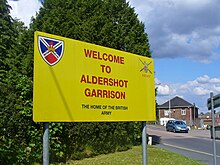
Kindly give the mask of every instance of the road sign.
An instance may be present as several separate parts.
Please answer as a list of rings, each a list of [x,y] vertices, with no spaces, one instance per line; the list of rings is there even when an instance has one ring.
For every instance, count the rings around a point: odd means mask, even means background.
[[[35,122],[88,122],[121,121],[153,121],[156,119],[155,102],[154,69],[153,59],[142,56],[97,45],[46,33],[40,32],[35,32],[34,61],[34,87],[33,110],[33,118]]]
[[[220,107],[220,94],[219,94],[215,96],[213,96],[213,100],[214,108]],[[207,101],[207,104],[208,110],[211,110],[211,99],[210,97]]]

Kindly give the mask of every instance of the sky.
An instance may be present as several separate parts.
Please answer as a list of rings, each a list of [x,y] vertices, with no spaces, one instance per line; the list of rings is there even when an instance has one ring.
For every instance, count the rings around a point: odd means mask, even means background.
[[[145,25],[145,31],[148,35],[152,56],[154,60],[155,74],[155,86],[158,87],[157,100],[158,104],[162,104],[172,98],[178,96],[193,104],[194,103],[199,108],[199,112],[208,112],[207,107],[207,100],[210,96],[210,92],[213,92],[215,96],[220,93],[220,19],[219,14],[220,4],[220,0],[127,0],[132,8],[133,6],[138,16],[139,20]],[[8,0],[9,5],[12,7],[11,14],[13,18],[17,18],[24,22],[27,27],[29,25],[31,16],[35,16],[41,6],[41,0],[28,0]]]

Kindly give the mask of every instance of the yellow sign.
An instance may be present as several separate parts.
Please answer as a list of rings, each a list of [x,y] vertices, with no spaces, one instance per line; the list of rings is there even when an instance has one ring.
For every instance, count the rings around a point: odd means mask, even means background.
[[[154,73],[154,68],[153,59],[137,55],[84,42],[49,34],[41,32],[35,32],[34,61],[34,89],[33,112],[33,120],[36,122],[93,122],[116,121],[152,121],[156,119],[155,102]]]

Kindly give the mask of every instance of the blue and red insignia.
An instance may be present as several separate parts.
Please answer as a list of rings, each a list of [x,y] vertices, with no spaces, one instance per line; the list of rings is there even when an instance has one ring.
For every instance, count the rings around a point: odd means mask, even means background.
[[[41,55],[45,61],[47,63],[51,66],[52,66],[59,62],[62,56],[63,56],[64,46],[64,42],[62,40],[58,40],[50,38],[39,36],[38,37],[38,44],[39,50]]]

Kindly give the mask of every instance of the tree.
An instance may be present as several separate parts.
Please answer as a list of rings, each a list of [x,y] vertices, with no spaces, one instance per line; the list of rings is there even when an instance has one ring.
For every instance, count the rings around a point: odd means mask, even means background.
[[[150,56],[150,52],[147,34],[144,31],[144,24],[139,21],[136,14],[135,15],[134,9],[130,7],[128,3],[126,3],[121,0],[80,0],[73,1],[71,0],[46,0],[43,5],[33,25],[35,30],[40,30],[44,32],[50,33],[88,42],[93,43],[104,46],[134,53],[145,56]]]
[[[6,97],[8,94],[8,85],[6,80],[7,76],[7,73],[10,71],[8,63],[14,43],[13,25],[13,21],[9,14],[10,10],[10,6],[8,5],[6,0],[1,0],[0,3],[0,15],[1,13],[0,22],[0,73],[0,108],[1,110],[0,115],[1,119],[0,126],[0,138],[1,150],[0,154],[1,158],[9,157],[8,156],[12,153],[8,149],[10,144],[12,143],[7,140],[9,134],[7,128],[9,122],[8,122],[11,116],[10,117],[10,113],[7,112],[8,105],[7,107],[6,104],[10,105]],[[6,161],[4,161],[4,163],[9,163]]]
[[[21,40],[21,34],[23,34],[26,29],[23,23],[17,20],[13,20],[10,15],[10,6],[8,5],[6,0],[0,0],[0,15],[1,13],[0,22],[0,86],[0,119],[0,158],[0,164],[12,164],[16,162],[20,163],[24,162],[29,159],[29,155],[27,155],[31,152],[27,150],[31,141],[29,135],[31,131],[30,130],[37,127],[30,127],[37,124],[32,122],[32,80],[28,76],[24,74],[23,59],[22,49]]]
[[[0,3],[0,23],[0,44],[0,75],[2,76],[3,73],[7,70],[8,70],[7,63],[6,65],[5,58],[9,57],[8,56],[8,52],[11,48],[11,42],[14,42],[12,41],[11,41],[14,36],[12,28],[12,19],[9,14],[10,10],[10,6],[8,5],[6,0],[1,0]]]

